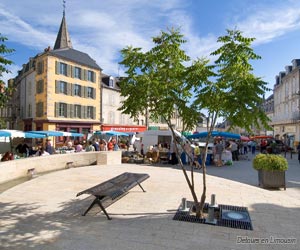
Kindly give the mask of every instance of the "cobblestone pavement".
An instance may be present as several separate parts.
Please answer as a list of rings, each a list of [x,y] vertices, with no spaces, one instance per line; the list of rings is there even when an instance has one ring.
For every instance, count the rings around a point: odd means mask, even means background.
[[[175,221],[173,217],[183,197],[192,200],[190,192],[179,166],[163,165],[144,165],[126,164],[111,166],[92,166],[62,170],[37,177],[5,191],[0,194],[0,249],[77,250],[136,250],[154,250],[167,249],[187,250],[208,249],[212,250],[251,249],[300,249],[300,165],[294,155],[292,160],[288,154],[289,168],[286,174],[287,184],[287,190],[268,190],[257,187],[257,174],[251,165],[251,154],[248,160],[234,162],[233,166],[216,167],[212,166],[207,166],[207,203],[211,194],[216,194],[216,203],[247,207],[252,221],[253,231],[203,224]],[[138,186],[134,188],[125,196],[107,209],[113,219],[108,221],[103,213],[99,213],[99,208],[95,207],[84,217],[80,215],[88,206],[93,197],[85,196],[75,197],[78,192],[125,172],[148,173],[151,177],[141,184],[147,192],[143,193]],[[199,185],[199,197],[202,191],[202,174],[198,169],[194,179]]]

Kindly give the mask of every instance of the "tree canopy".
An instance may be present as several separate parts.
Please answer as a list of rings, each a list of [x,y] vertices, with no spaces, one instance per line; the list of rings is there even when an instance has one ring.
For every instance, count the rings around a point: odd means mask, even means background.
[[[7,40],[7,38],[1,35],[1,32],[0,35],[0,108],[4,106],[5,106],[11,95],[13,90],[12,86],[6,86],[5,83],[2,78],[3,78],[3,73],[10,73],[10,71],[7,66],[7,65],[11,65],[13,63],[12,61],[5,58],[6,55],[11,53],[15,50],[6,47],[5,43]]]
[[[255,76],[250,61],[260,59],[259,55],[255,54],[251,45],[255,38],[247,38],[242,36],[242,32],[237,30],[227,30],[227,34],[218,38],[217,42],[223,44],[216,50],[210,54],[217,58],[211,65],[207,58],[198,58],[192,61],[181,47],[186,42],[179,30],[170,29],[166,31],[162,31],[160,35],[152,39],[154,46],[151,50],[143,52],[141,48],[126,47],[121,52],[123,60],[119,63],[125,67],[127,76],[120,81],[121,95],[125,97],[120,110],[136,118],[140,115],[146,115],[148,112],[153,119],[158,119],[161,115],[175,135],[171,123],[174,110],[177,110],[187,130],[195,128],[204,109],[208,112],[207,118],[209,126],[205,152],[202,159],[203,179],[203,190],[200,201],[198,201],[192,166],[191,177],[189,177],[185,168],[179,159],[180,164],[193,197],[197,215],[201,217],[206,197],[206,168],[205,164],[207,153],[207,146],[218,117],[222,117],[230,122],[232,127],[238,126],[250,131],[252,125],[268,127],[268,119],[261,107],[263,101],[262,96],[267,89],[266,84],[261,78]],[[175,144],[176,152],[179,152]]]
[[[127,76],[120,81],[121,95],[126,97],[120,109],[125,113],[137,118],[140,114],[145,115],[148,111],[151,118],[156,120],[160,117],[164,118],[168,124],[170,124],[175,108],[182,119],[186,129],[192,129],[197,122],[199,117],[199,109],[191,101],[193,95],[192,90],[201,84],[207,81],[207,78],[213,74],[207,65],[208,60],[203,58],[192,62],[190,58],[180,46],[186,42],[178,30],[171,29],[165,32],[163,30],[160,35],[153,38],[154,47],[150,50],[143,53],[141,48],[126,47],[121,52],[123,60],[119,63],[125,67]]]

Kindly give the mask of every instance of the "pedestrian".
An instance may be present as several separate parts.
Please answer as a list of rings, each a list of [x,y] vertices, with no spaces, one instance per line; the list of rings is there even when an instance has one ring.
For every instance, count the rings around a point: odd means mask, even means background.
[[[251,147],[252,155],[255,155],[256,147],[256,142],[254,139],[251,144]]]
[[[298,157],[299,165],[300,163],[300,142],[299,142],[297,147]]]

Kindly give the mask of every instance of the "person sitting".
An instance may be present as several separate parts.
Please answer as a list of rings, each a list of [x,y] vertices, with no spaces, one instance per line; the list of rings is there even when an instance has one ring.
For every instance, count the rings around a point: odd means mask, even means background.
[[[86,146],[85,151],[88,152],[95,151],[95,147],[92,145],[92,141],[88,141],[88,145]]]
[[[82,152],[83,151],[83,147],[81,143],[79,141],[76,146],[75,152]]]
[[[52,153],[53,155],[55,151],[53,145],[52,147],[52,142],[48,139],[46,143],[45,150],[47,152],[51,155]]]
[[[46,156],[51,155],[49,153],[45,151],[44,147],[40,147],[38,151],[36,152],[36,156]]]
[[[7,161],[15,159],[14,158],[13,154],[11,153],[13,152],[7,151],[3,156],[1,159],[1,161]]]
[[[25,142],[24,140],[22,143],[21,143],[15,148],[17,152],[20,156],[28,157],[29,155],[29,147]]]

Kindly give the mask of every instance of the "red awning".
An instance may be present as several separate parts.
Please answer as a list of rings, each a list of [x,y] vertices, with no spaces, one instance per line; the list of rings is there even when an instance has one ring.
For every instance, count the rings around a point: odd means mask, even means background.
[[[258,135],[256,136],[251,136],[250,139],[266,139],[273,138],[273,136],[262,135]]]
[[[143,132],[147,130],[146,126],[130,125],[101,125],[101,130],[104,131],[115,131],[128,133],[129,132]]]

